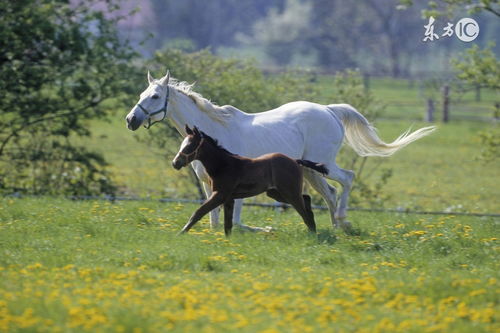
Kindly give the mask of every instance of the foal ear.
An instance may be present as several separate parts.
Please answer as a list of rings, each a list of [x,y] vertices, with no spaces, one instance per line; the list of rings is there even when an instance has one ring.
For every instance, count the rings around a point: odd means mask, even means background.
[[[185,130],[188,135],[192,135],[193,133],[193,132],[186,123],[185,128]]]
[[[170,75],[169,69],[168,71],[167,69],[167,74],[162,78],[159,80],[160,85],[165,86],[167,86],[169,81]]]
[[[147,74],[148,82],[150,84],[152,84],[154,81],[154,79],[151,75],[149,69]]]

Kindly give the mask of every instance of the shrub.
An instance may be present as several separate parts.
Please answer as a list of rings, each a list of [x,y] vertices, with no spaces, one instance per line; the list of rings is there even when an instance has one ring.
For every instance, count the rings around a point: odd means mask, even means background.
[[[0,48],[5,51],[0,55],[0,89],[2,117],[0,117],[0,190],[7,193],[15,190],[30,193],[80,193],[99,192],[113,187],[96,185],[103,174],[104,161],[101,157],[73,144],[69,138],[73,136],[89,136],[88,120],[106,117],[110,106],[105,107],[104,102],[112,98],[118,104],[126,89],[131,70],[128,64],[135,54],[119,40],[115,27],[116,20],[106,18],[103,13],[92,9],[95,1],[83,0],[77,3],[59,0],[17,0],[0,2],[2,17],[0,21]],[[108,10],[117,9],[113,1],[107,1]],[[59,177],[54,173],[71,174],[75,177]],[[77,166],[79,171],[78,175],[73,173]]]

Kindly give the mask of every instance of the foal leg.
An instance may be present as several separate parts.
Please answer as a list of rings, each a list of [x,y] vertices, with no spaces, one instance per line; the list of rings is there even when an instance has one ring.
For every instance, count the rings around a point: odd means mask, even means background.
[[[183,228],[179,234],[185,233],[191,229],[193,225],[199,221],[202,217],[215,208],[219,206],[224,203],[225,199],[221,193],[217,192],[213,192],[209,199],[198,208],[193,214],[190,218],[188,222]]]
[[[271,198],[279,202],[281,202],[287,204],[291,204],[275,189],[271,189],[265,192]],[[308,194],[303,194],[302,196],[304,203],[306,211],[310,211],[313,215],[312,211],[311,202],[311,198]]]
[[[226,237],[230,235],[231,233],[232,228],[233,224],[233,212],[235,199],[228,199],[224,204],[224,229]]]
[[[309,183],[322,197],[326,203],[328,207],[332,224],[334,228],[339,227],[338,222],[336,219],[335,214],[337,206],[336,195],[336,189],[332,186],[324,179],[322,175],[307,168],[303,168],[304,173],[304,177]]]
[[[210,211],[210,225],[212,229],[216,229],[217,228],[219,224],[220,208],[218,207]],[[208,200],[210,198],[212,194],[212,190],[210,184],[206,183],[207,182],[202,182],[202,184],[205,194]]]
[[[312,210],[311,201],[311,197],[309,195],[305,194],[302,195],[305,207],[307,212],[313,216],[314,219],[314,214]]]
[[[290,203],[286,201],[276,189],[270,189],[266,191],[266,195],[275,200],[279,202],[288,204]]]
[[[311,201],[309,195],[302,195],[300,192],[296,193],[289,193],[284,191],[274,190],[267,191],[267,195],[281,202],[288,203],[292,205],[302,218],[311,233],[316,233],[316,226],[313,213],[311,209]]]

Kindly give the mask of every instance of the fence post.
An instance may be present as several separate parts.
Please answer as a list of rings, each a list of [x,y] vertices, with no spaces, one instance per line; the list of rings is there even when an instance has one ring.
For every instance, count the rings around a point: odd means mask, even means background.
[[[370,74],[368,73],[363,73],[363,84],[365,91],[369,91],[370,89]]]
[[[443,122],[446,123],[449,121],[449,87],[448,85],[444,85],[443,90]]]
[[[432,98],[429,98],[427,102],[427,106],[426,121],[429,122],[433,122],[434,120],[434,102]]]

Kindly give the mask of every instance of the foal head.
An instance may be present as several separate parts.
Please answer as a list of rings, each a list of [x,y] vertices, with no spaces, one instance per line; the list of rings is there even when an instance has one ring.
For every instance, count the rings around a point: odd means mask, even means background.
[[[183,167],[187,165],[196,159],[203,144],[205,140],[204,139],[205,134],[199,130],[196,126],[192,129],[187,126],[185,128],[187,135],[182,142],[179,151],[175,157],[172,162],[173,167],[178,170]]]

